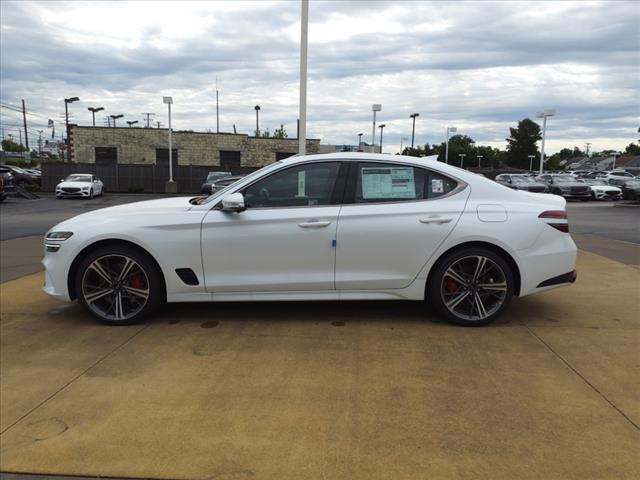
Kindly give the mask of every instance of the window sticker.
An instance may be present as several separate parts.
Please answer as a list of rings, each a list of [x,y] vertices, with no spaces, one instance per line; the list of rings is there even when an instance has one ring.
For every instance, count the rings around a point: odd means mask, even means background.
[[[432,193],[443,193],[444,189],[444,184],[442,179],[432,179],[431,182],[431,187]]]
[[[297,197],[306,197],[306,171],[303,170],[298,172],[298,182],[297,180],[298,187],[298,192],[296,196]]]
[[[364,167],[361,171],[362,199],[415,198],[415,190],[414,169],[411,167]]]

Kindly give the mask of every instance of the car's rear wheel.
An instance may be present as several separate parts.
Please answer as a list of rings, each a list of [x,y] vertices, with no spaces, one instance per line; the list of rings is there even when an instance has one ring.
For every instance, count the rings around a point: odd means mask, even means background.
[[[157,308],[163,300],[163,286],[160,272],[152,260],[145,254],[135,249],[124,246],[101,247],[88,254],[81,262],[76,275],[76,290],[80,303],[93,315],[104,323],[114,325],[126,325],[138,322]]]
[[[509,304],[513,295],[514,287],[513,273],[508,263],[500,256],[489,249],[479,248],[469,248],[454,252],[438,262],[429,283],[429,298],[439,313],[449,321],[462,326],[480,326],[488,324],[497,318]]]

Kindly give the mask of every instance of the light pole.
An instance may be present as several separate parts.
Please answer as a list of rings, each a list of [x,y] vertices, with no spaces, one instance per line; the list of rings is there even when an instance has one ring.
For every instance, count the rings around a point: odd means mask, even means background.
[[[483,155],[477,155],[478,161],[478,169],[482,168],[481,167],[481,160],[483,157]]]
[[[256,137],[260,135],[259,130],[259,112],[261,108],[258,104],[254,108],[256,112],[256,130],[255,135]]]
[[[414,113],[410,115],[410,119],[411,117],[413,121],[412,131],[411,142],[411,147],[413,150],[414,146],[415,126],[416,119],[419,115],[419,113]]]
[[[532,170],[533,159],[535,158],[535,155],[528,155],[528,157],[530,161],[530,166],[529,171],[533,171]]]
[[[299,100],[299,116],[298,141],[299,143],[298,154],[303,156],[306,152],[306,128],[307,106],[307,58],[308,36],[308,16],[309,4],[308,0],[301,0],[301,31],[300,54],[300,77]]]
[[[382,105],[380,104],[373,104],[372,106],[373,118],[372,137],[372,141],[373,153],[375,153],[375,138],[376,118],[376,112],[381,111]]]
[[[464,157],[467,155],[465,154],[459,154],[460,160],[460,168],[463,168],[463,163]]]
[[[134,121],[126,121],[126,122],[129,126],[129,128],[132,128],[132,125],[136,124],[139,122],[136,120]]]
[[[104,107],[89,107],[88,110],[92,112],[92,124],[94,128],[95,126],[95,113],[100,111],[104,110]]]
[[[360,151],[361,150],[362,140],[363,133],[359,133],[357,134],[358,138],[358,151]]]
[[[612,170],[615,170],[616,166],[616,164],[617,156],[620,155],[620,152],[614,152],[612,155],[614,160],[613,161]]]
[[[70,148],[69,133],[68,110],[68,104],[77,101],[79,101],[79,97],[64,98],[65,106],[65,114],[66,136],[66,147],[67,161],[71,162],[70,161]]]
[[[386,124],[381,124],[379,125],[380,131],[380,153],[382,153],[383,139],[383,130],[386,126]]]
[[[536,118],[543,118],[543,123],[542,138],[540,158],[540,166],[539,173],[541,174],[543,173],[544,159],[545,144],[546,130],[547,117],[555,115],[556,111],[552,109],[548,109],[550,110],[545,110],[541,112],[536,113]]]
[[[173,101],[171,96],[163,96],[163,103],[168,105],[168,144],[169,149],[168,153],[169,167],[169,181],[165,185],[165,193],[177,193],[177,184],[173,181],[172,158],[172,139],[171,116],[171,106]]]
[[[445,157],[445,163],[449,164],[448,163],[448,153],[449,137],[449,133],[452,132],[454,133],[458,131],[456,127],[447,127],[446,132],[446,138]]]
[[[117,114],[119,115],[110,115],[110,117],[113,121],[113,128],[116,128],[116,123],[117,119],[121,118],[125,115],[121,114]]]

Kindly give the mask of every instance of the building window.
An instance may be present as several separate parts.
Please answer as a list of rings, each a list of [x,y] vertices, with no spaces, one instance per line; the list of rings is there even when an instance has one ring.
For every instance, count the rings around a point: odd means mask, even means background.
[[[220,151],[220,166],[223,171],[227,171],[233,174],[240,174],[241,164],[241,151]]]
[[[168,165],[169,157],[169,148],[156,148],[156,164],[163,165]],[[177,166],[178,162],[178,153],[177,149],[172,149],[172,162],[173,166]]]
[[[95,147],[95,163],[103,165],[113,165],[117,164],[117,147]]]
[[[276,161],[282,160],[292,156],[296,154],[295,153],[289,152],[276,152]]]

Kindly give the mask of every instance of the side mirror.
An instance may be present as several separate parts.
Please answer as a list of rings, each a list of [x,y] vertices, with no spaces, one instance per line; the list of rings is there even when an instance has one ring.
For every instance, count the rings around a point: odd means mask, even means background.
[[[60,182],[64,182],[64,179],[60,179]]]
[[[246,210],[244,199],[242,193],[233,193],[226,196],[222,199],[222,211],[231,212],[241,212]]]

